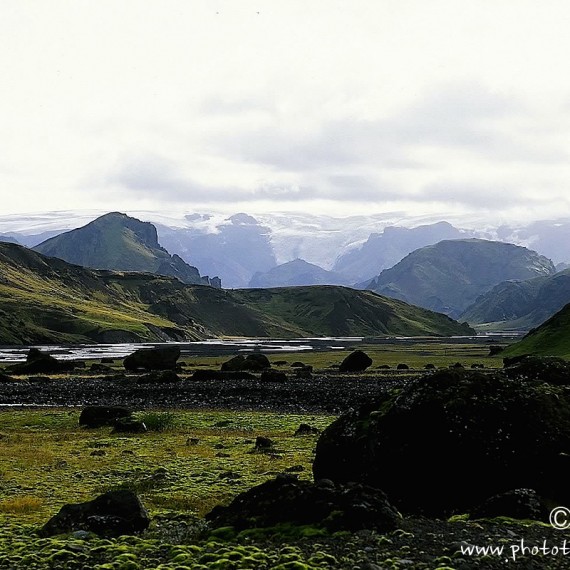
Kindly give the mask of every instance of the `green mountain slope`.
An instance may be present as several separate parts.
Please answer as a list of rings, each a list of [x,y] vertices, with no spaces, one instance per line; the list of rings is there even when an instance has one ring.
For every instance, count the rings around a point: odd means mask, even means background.
[[[259,289],[228,291],[200,285],[185,285],[177,279],[145,273],[93,270],[69,264],[56,258],[47,257],[16,244],[0,243],[0,344],[155,341],[162,340],[195,340],[220,336],[268,336],[281,337],[353,335],[357,336],[390,334],[409,335],[456,335],[472,333],[471,329],[446,317],[367,292],[332,286],[263,290]]]
[[[551,261],[535,252],[512,244],[476,239],[447,240],[414,251],[393,267],[384,271],[369,284],[368,288],[380,294],[403,300],[410,303],[457,317],[482,294],[501,282],[511,279],[521,280],[554,274],[555,268]]]
[[[101,217],[82,227],[53,237],[32,248],[37,252],[62,259],[68,262],[86,267],[124,271],[141,271],[176,277],[185,283],[196,284],[208,284],[208,280],[203,281],[197,268],[189,265],[176,255],[171,255],[159,244],[156,229],[153,225],[114,211]]]
[[[522,340],[506,348],[504,352],[504,356],[516,356],[528,354],[539,356],[555,356],[570,359],[570,303],[537,328],[528,333]]]
[[[495,328],[526,329],[538,326],[570,302],[570,270],[565,270],[550,276],[540,277],[523,281],[509,281],[500,284],[481,296],[462,314],[460,318],[474,324],[486,323],[495,325]]]

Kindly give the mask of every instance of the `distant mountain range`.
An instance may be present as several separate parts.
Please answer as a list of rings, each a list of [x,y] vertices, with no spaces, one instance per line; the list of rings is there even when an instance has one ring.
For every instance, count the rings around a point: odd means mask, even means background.
[[[200,285],[188,285],[175,278],[145,273],[87,269],[15,244],[0,242],[0,344],[32,344],[54,342],[117,342],[195,340],[220,336],[299,337],[305,336],[450,335],[473,334],[472,329],[445,316],[377,295],[372,292],[332,286],[273,289],[252,289],[231,291]]]
[[[508,329],[530,329],[541,324],[570,302],[570,270],[565,270],[554,274],[526,280],[510,281],[500,283],[479,297],[459,318],[473,324],[488,324],[487,328]]]
[[[340,274],[351,284],[366,282],[397,263],[414,250],[443,240],[475,238],[506,242],[528,247],[553,260],[559,269],[566,268],[561,263],[570,262],[570,219],[543,221],[521,226],[494,226],[485,219],[473,220],[451,219],[443,221],[428,217],[409,218],[398,212],[362,216],[332,217],[311,213],[237,214],[230,216],[218,213],[178,215],[155,212],[139,212],[135,217],[153,223],[157,229],[159,243],[172,254],[177,254],[187,263],[198,268],[202,274],[220,276],[225,288],[247,287],[256,273],[266,273],[275,267],[299,258],[328,271]],[[76,228],[96,218],[97,212],[55,212],[24,216],[0,216],[0,232],[18,240],[23,245],[34,246],[65,230]]]
[[[476,239],[465,239],[461,240],[445,240],[433,245],[418,249],[408,255],[393,267],[385,270],[368,284],[368,288],[382,295],[397,298],[416,305],[447,314],[455,318],[462,314],[478,297],[500,283],[510,279],[521,280],[539,276],[550,276],[556,271],[552,261],[527,248],[506,243]]]
[[[297,259],[274,267],[267,272],[263,273],[257,272],[250,281],[248,286],[258,288],[292,286],[315,285],[319,284],[332,285],[343,285],[347,286],[351,283],[340,274],[330,271],[325,270],[318,266],[307,262],[301,259]]]
[[[85,267],[125,271],[141,271],[176,277],[185,283],[221,286],[219,280],[201,276],[197,268],[189,265],[179,255],[171,255],[159,243],[156,229],[153,224],[116,212],[104,215],[82,227],[53,237],[35,246],[34,250],[45,255],[54,257]]]

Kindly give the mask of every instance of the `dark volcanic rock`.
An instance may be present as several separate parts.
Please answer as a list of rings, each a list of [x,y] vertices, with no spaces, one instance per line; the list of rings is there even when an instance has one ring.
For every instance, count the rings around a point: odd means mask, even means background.
[[[175,370],[177,361],[180,355],[180,348],[177,346],[166,346],[164,347],[139,349],[124,359],[123,364],[126,370],[135,371],[139,369],[154,370]]]
[[[315,427],[305,423],[301,423],[297,429],[294,434],[296,436],[311,435],[320,433],[319,429]]]
[[[240,379],[257,380],[256,376],[246,371],[220,371],[204,369],[198,369],[200,370],[195,370],[190,378],[194,381],[224,380],[231,380]]]
[[[333,531],[344,530],[373,529],[382,532],[393,530],[399,526],[400,516],[390,504],[382,491],[354,483],[336,485],[330,481],[319,481],[315,483],[298,479],[294,476],[283,475],[253,488],[237,496],[228,507],[217,506],[205,516],[215,527],[232,526],[238,529],[273,526],[280,523],[311,524],[323,527]]]
[[[514,378],[527,378],[533,380],[538,380],[554,384],[566,385],[570,385],[570,363],[562,358],[552,357],[543,357],[527,355],[523,356],[503,359],[506,376]]]
[[[455,512],[465,512],[480,504],[488,497],[517,488],[531,488],[562,505],[570,501],[570,491],[567,484],[570,468],[567,454],[570,450],[570,403],[565,388],[524,380],[512,380],[499,373],[493,374],[447,369],[413,381],[396,396],[388,396],[355,412],[341,416],[323,432],[318,441],[313,469],[315,479],[328,478],[338,482],[357,481],[383,489],[398,508],[406,512],[441,516]]]
[[[269,438],[264,436],[257,436],[256,439],[255,445],[255,449],[259,451],[265,451],[273,449],[274,445],[274,441]]]
[[[342,362],[339,367],[339,372],[360,372],[366,370],[372,363],[372,359],[364,352],[360,350],[356,350],[347,356]]]
[[[129,418],[132,413],[128,408],[121,406],[89,406],[82,409],[79,419],[79,425],[89,428],[96,428],[109,425],[114,425],[117,420],[123,418]]]
[[[59,512],[50,519],[40,530],[41,536],[49,536],[83,530],[94,532],[102,536],[117,536],[141,532],[149,526],[150,520],[147,512],[137,496],[129,490],[119,490],[107,492],[88,502],[64,505]]]
[[[264,370],[261,374],[261,378],[260,378],[262,382],[276,382],[283,383],[287,381],[287,376],[284,372],[270,369],[268,370]]]
[[[116,421],[113,428],[112,433],[144,433],[148,431],[147,427],[144,422],[136,420],[133,418],[121,418]]]
[[[160,384],[176,382],[180,381],[180,377],[172,370],[165,370],[163,371],[154,371],[143,375],[138,378],[137,381],[138,384]]]
[[[45,373],[45,374],[66,372],[71,370],[75,367],[75,363],[71,361],[61,361],[56,359],[50,355],[35,348],[30,348],[25,363],[20,363],[12,365],[6,368],[6,371],[15,374],[37,374]]]
[[[223,363],[221,367],[221,371],[261,371],[270,368],[271,365],[268,359],[265,355],[258,353],[253,353],[245,357],[242,355],[238,355]]]
[[[544,521],[548,520],[548,509],[544,506],[543,502],[534,489],[515,489],[492,497],[488,499],[482,504],[471,512],[471,518],[475,519],[480,518],[491,518],[502,516],[520,519],[540,520]]]

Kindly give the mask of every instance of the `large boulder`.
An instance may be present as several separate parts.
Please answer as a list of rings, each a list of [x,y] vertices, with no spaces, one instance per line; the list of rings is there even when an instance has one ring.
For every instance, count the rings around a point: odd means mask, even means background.
[[[117,536],[138,533],[148,528],[150,521],[148,514],[137,496],[132,491],[124,490],[118,490],[105,493],[91,501],[75,504],[67,504],[42,527],[40,535],[49,536],[81,530],[94,532],[102,536]]]
[[[346,357],[342,362],[339,367],[339,372],[361,372],[367,369],[372,363],[372,359],[364,352],[360,350],[355,350]]]
[[[251,353],[245,357],[242,355],[238,355],[223,363],[221,367],[221,371],[260,371],[268,369],[271,365],[270,362],[266,356],[260,353]]]
[[[121,406],[87,406],[81,410],[79,421],[79,425],[88,428],[98,428],[104,426],[114,425],[118,419],[130,418],[132,412],[128,408]]]
[[[232,526],[239,529],[274,526],[281,523],[290,523],[302,525],[309,524],[333,530],[349,530],[372,529],[382,532],[390,531],[398,527],[401,518],[382,491],[358,484],[335,484],[330,481],[313,482],[302,480],[290,475],[282,475],[238,495],[227,507],[216,506],[206,517],[215,527]]]
[[[318,440],[313,468],[315,480],[326,478],[337,482],[358,481],[384,490],[392,502],[404,512],[439,516],[457,512],[466,512],[496,494],[519,488],[531,488],[559,504],[570,503],[570,489],[567,483],[570,472],[570,399],[564,388],[526,379],[510,379],[499,373],[490,375],[464,370],[443,370],[414,381],[395,396],[385,395],[382,400],[340,417],[327,428]]]
[[[14,374],[55,374],[70,371],[75,367],[74,361],[65,361],[59,360],[47,353],[35,348],[30,348],[25,362],[16,364],[9,366],[6,370]]]
[[[126,370],[131,371],[135,371],[140,369],[151,370],[175,370],[177,361],[180,356],[180,348],[177,346],[163,346],[165,347],[147,348],[139,349],[124,359],[123,364]]]

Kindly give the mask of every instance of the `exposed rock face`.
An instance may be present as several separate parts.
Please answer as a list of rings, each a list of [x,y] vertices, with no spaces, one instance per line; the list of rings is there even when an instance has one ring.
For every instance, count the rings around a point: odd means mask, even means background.
[[[385,494],[381,491],[355,483],[347,484],[336,484],[325,480],[314,483],[283,475],[253,488],[237,496],[228,507],[218,506],[205,516],[216,527],[233,526],[239,529],[274,526],[280,523],[312,524],[334,530],[348,530],[373,529],[382,532],[393,530],[398,527],[400,516],[388,501]]]
[[[372,363],[372,359],[364,352],[360,350],[354,351],[345,358],[340,365],[339,371],[344,372],[360,372],[366,370]]]
[[[126,370],[135,371],[139,369],[154,370],[175,370],[177,361],[180,355],[180,348],[177,346],[166,346],[164,347],[139,349],[124,359],[123,364]]]
[[[223,363],[221,367],[221,371],[261,371],[270,368],[271,365],[268,359],[265,355],[258,353],[253,353],[245,357],[242,355],[238,355]]]
[[[342,416],[325,430],[318,441],[313,469],[315,479],[328,478],[337,482],[358,481],[384,490],[395,505],[406,512],[440,516],[455,512],[466,512],[492,495],[519,488],[531,488],[562,505],[570,499],[567,482],[570,472],[570,462],[566,460],[570,451],[570,402],[564,388],[545,384],[539,381],[509,379],[501,374],[487,375],[477,372],[458,370],[446,370],[431,374],[411,383],[398,394]]]
[[[16,374],[34,374],[43,373],[47,374],[64,372],[72,370],[75,366],[75,363],[68,361],[62,361],[56,359],[47,353],[43,352],[36,348],[30,348],[25,363],[20,363],[7,367],[7,371]]]
[[[149,526],[150,519],[147,512],[137,496],[129,490],[109,491],[88,502],[64,505],[59,512],[50,519],[42,528],[40,532],[41,536],[49,536],[81,530],[94,532],[102,536],[118,536],[126,534],[132,534],[143,531]]]
[[[120,406],[89,406],[82,409],[79,419],[79,425],[89,428],[96,428],[115,424],[118,419],[130,417],[132,412],[128,408]]]

